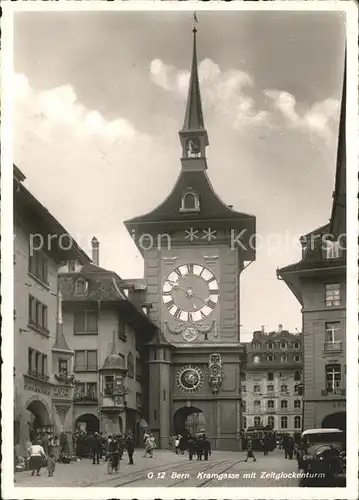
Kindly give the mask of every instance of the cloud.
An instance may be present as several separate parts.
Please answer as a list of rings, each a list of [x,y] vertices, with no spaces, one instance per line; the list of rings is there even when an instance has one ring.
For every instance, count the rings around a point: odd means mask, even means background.
[[[220,113],[222,117],[230,121],[234,129],[241,130],[247,127],[264,126],[275,129],[282,129],[286,127],[316,134],[326,140],[333,137],[332,126],[337,115],[338,103],[335,99],[328,99],[303,107],[299,110],[294,96],[286,91],[267,89],[262,90],[257,88],[253,79],[248,73],[238,70],[232,70],[222,71],[218,64],[209,59],[205,59],[199,65],[199,75],[201,86],[201,91],[206,108],[209,112],[214,111]],[[180,98],[184,99],[187,93],[189,78],[189,71],[183,71],[158,59],[154,59],[150,65],[150,73],[152,81],[157,85]]]

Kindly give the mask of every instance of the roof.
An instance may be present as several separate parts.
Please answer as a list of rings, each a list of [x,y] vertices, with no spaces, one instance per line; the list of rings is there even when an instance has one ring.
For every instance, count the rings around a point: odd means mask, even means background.
[[[73,351],[69,346],[64,335],[63,330],[63,324],[61,323],[57,323],[56,334],[55,342],[52,348],[53,351],[67,352],[73,354]]]
[[[317,434],[336,433],[343,433],[343,431],[339,429],[333,428],[319,428],[317,429],[310,429],[303,431],[302,436],[309,435]]]
[[[23,185],[21,179],[25,179],[24,174],[14,164],[14,211],[15,225],[25,223],[28,230],[34,234],[38,234],[42,235],[46,244],[44,250],[50,254],[55,260],[59,261],[78,260],[83,264],[92,260],[86,253],[77,243],[64,227],[60,223],[36,197]],[[60,245],[56,238],[49,239],[49,235],[68,235],[71,242],[70,248],[66,249],[65,245]]]
[[[110,354],[106,357],[103,365],[101,369],[101,371],[111,371],[115,370],[122,371],[126,371],[126,367],[125,360],[124,356],[117,354],[116,345],[116,334],[114,330],[113,335],[113,337]]]

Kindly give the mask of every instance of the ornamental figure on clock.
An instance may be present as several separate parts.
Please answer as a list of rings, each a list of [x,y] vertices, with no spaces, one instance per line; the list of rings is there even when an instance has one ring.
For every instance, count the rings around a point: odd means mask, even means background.
[[[180,266],[171,271],[164,281],[162,289],[162,300],[168,312],[179,324],[176,328],[172,329],[167,325],[167,327],[172,334],[182,334],[185,341],[191,342],[197,339],[199,333],[207,334],[214,326],[207,328],[198,323],[208,318],[212,314],[216,307],[219,299],[219,287],[218,282],[214,274],[204,266],[192,263],[188,263]]]

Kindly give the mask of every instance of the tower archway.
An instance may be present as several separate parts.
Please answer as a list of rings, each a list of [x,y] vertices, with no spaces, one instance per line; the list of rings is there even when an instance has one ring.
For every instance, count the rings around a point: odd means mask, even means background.
[[[173,417],[173,429],[175,434],[180,434],[185,437],[201,432],[205,432],[205,416],[202,410],[196,407],[189,407],[185,406],[178,409],[175,413]]]
[[[75,431],[79,432],[83,431],[84,432],[94,433],[95,432],[99,432],[100,428],[100,424],[99,420],[97,416],[92,414],[82,414],[76,419],[75,424]]]
[[[327,415],[323,420],[322,423],[322,428],[334,428],[342,430],[346,433],[346,412],[338,412]]]
[[[38,399],[33,399],[26,405],[26,409],[28,413],[29,439],[32,443],[35,440],[38,433],[42,428],[46,427],[51,426],[51,419],[48,410],[45,405],[42,401]]]

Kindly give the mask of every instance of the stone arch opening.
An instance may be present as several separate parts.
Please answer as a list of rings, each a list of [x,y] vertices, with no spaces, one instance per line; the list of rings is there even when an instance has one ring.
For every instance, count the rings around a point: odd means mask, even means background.
[[[175,434],[180,434],[185,437],[187,437],[190,435],[194,436],[196,433],[205,432],[205,416],[202,410],[196,407],[183,407],[178,409],[175,413],[173,417],[173,429]]]
[[[45,404],[41,400],[37,399],[33,399],[27,403],[26,408],[28,415],[29,439],[32,443],[35,440],[39,433],[39,431],[52,426],[50,415],[48,410]]]
[[[100,422],[97,416],[96,416],[92,414],[83,414],[78,417],[75,422],[75,431],[78,432],[88,432],[90,433],[99,432],[100,428]]]
[[[342,430],[346,433],[346,412],[338,412],[327,415],[323,420],[322,423],[322,428],[334,428]]]

